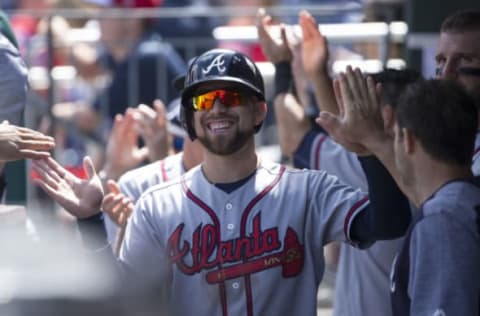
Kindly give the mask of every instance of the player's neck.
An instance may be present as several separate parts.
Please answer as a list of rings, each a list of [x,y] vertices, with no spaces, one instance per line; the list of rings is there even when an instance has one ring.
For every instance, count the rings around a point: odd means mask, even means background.
[[[460,166],[437,161],[430,159],[431,160],[417,165],[416,176],[413,185],[414,187],[412,191],[416,193],[414,197],[410,197],[416,206],[419,206],[432,196],[436,191],[448,182],[458,179],[467,178],[472,176],[469,166]]]
[[[203,171],[208,180],[213,183],[230,183],[238,181],[250,175],[257,167],[259,161],[254,149],[245,148],[231,155],[217,155],[207,152],[206,151],[202,165]]]

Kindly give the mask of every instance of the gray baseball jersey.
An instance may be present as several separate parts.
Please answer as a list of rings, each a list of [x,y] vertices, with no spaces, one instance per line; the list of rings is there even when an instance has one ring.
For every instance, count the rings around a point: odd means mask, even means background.
[[[394,315],[408,316],[427,315],[431,316],[470,315],[479,315],[480,309],[480,178],[469,181],[453,181],[444,185],[428,200],[422,205],[421,214],[413,224],[406,238],[406,242],[396,261],[391,286]]]
[[[150,189],[137,201],[134,214],[129,223],[119,259],[140,277],[146,280],[155,280],[166,287],[174,315],[316,315],[316,293],[324,271],[323,246],[333,240],[350,241],[349,232],[354,218],[370,203],[365,193],[345,185],[323,171],[295,170],[275,163],[261,162],[253,176],[231,193],[227,193],[208,182],[200,166],[191,170],[179,179]]]
[[[336,276],[333,316],[364,316],[377,315],[388,316],[392,314],[391,307],[391,300],[389,290],[390,281],[389,277],[393,260],[396,254],[403,244],[403,237],[394,240],[378,241],[372,246],[364,250],[357,249],[342,243],[340,247],[340,253]],[[316,170],[324,170],[331,174],[336,176],[342,181],[350,185],[356,186],[364,190],[368,189],[366,177],[356,155],[348,151],[324,133],[318,133],[310,144],[304,144],[311,148],[304,153],[308,154],[308,163],[310,168]]]
[[[135,203],[141,195],[149,188],[155,185],[177,178],[185,172],[182,160],[183,152],[170,156],[169,156],[162,160],[154,162],[139,168],[134,169],[126,173],[120,178],[118,183],[121,191],[124,195],[128,197]],[[111,245],[115,242],[118,226],[107,216],[105,216],[104,221],[107,233],[108,240]]]

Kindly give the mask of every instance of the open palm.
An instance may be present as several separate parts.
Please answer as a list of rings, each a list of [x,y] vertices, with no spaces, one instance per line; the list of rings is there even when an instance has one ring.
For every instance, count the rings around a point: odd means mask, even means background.
[[[39,174],[39,178],[34,181],[43,188],[47,194],[67,211],[77,218],[86,218],[94,215],[100,211],[101,204],[103,197],[103,189],[99,178],[96,173],[92,162],[89,157],[84,157],[84,168],[88,177],[87,179],[82,179],[77,177],[64,168],[53,159],[49,158],[35,161],[33,163],[34,170]]]

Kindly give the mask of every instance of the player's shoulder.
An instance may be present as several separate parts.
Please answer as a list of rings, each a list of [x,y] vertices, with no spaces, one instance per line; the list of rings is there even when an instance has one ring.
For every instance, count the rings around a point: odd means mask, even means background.
[[[300,169],[286,165],[273,162],[263,160],[259,166],[258,171],[258,175],[263,178],[267,178],[267,176],[281,176],[281,180],[285,182],[290,186],[299,186],[302,182],[306,185],[317,182],[320,183],[326,181],[329,176],[326,172],[322,170]]]
[[[128,171],[119,178],[119,183],[123,183],[133,181],[137,181],[150,176],[154,173],[158,172],[160,169],[160,161],[155,161],[155,162],[136,168]]]
[[[480,177],[476,177],[466,180],[451,181],[445,184],[440,188],[423,204],[422,208],[424,216],[434,215],[435,214],[449,212],[457,212],[461,209],[474,209],[476,205],[480,205]]]
[[[425,218],[421,221],[423,225],[454,226],[461,226],[465,230],[478,231],[477,219],[480,213],[480,187],[478,184],[480,178],[476,177],[470,181],[453,181],[445,185],[436,192],[422,207],[422,213]],[[440,229],[446,229],[444,227]]]
[[[182,154],[176,154],[166,157],[165,159],[153,162],[148,164],[128,171],[123,175],[119,178],[119,184],[123,184],[131,182],[140,183],[148,180],[154,177],[160,176],[164,174],[163,178],[173,178],[183,173],[183,167],[181,162]]]
[[[181,175],[171,179],[168,181],[157,184],[152,186],[148,189],[142,194],[142,198],[149,198],[147,197],[153,198],[157,195],[161,195],[163,197],[174,196],[178,196],[178,193],[183,192],[186,185],[189,182],[198,174],[201,173],[200,166],[196,166],[188,171]]]

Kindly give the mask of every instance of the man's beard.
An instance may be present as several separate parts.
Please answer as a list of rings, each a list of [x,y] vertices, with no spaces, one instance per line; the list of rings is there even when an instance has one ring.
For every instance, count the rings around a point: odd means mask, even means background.
[[[230,155],[236,152],[240,149],[252,138],[254,134],[254,130],[246,131],[240,131],[238,129],[235,135],[231,135],[224,137],[220,136],[213,140],[206,136],[197,136],[198,139],[208,151],[217,155],[221,155],[223,156]]]

